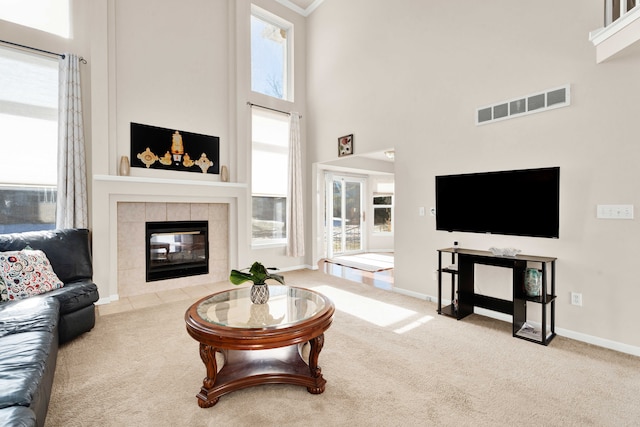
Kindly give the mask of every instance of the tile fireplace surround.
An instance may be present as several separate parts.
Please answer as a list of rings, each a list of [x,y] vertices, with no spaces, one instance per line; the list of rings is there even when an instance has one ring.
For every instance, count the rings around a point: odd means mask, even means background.
[[[243,183],[200,181],[195,179],[170,179],[150,177],[103,175],[93,175],[92,215],[92,235],[94,279],[99,288],[100,296],[99,304],[105,304],[126,297],[222,281],[228,278],[229,266],[238,265],[239,261],[246,261],[245,251],[240,251],[239,242],[251,242],[246,227],[238,227],[239,219],[246,218],[248,210],[247,185]],[[209,220],[210,265],[209,274],[146,283],[145,272],[145,221]]]
[[[180,288],[205,283],[216,283],[227,279],[229,270],[228,247],[228,204],[220,203],[201,203],[119,202],[117,206],[117,218],[118,294],[120,298]],[[208,221],[209,235],[209,274],[147,282],[145,278],[145,223],[152,221]]]

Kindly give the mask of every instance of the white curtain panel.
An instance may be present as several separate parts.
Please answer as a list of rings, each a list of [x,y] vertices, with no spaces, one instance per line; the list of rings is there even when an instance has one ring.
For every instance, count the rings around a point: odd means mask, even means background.
[[[80,78],[80,58],[71,54],[65,54],[59,63],[59,114],[58,163],[57,207],[56,216],[56,228],[88,228],[88,213],[84,135],[82,115]]]
[[[290,133],[289,156],[289,176],[287,214],[287,248],[286,252],[287,256],[294,257],[304,256],[304,235],[302,179],[300,128],[300,115],[296,112],[290,112]]]

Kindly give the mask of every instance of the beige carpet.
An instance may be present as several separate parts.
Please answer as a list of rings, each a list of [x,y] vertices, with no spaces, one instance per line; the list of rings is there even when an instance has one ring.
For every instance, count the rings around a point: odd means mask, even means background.
[[[334,323],[326,334],[319,362],[328,385],[322,395],[311,395],[302,387],[287,385],[264,385],[226,394],[213,408],[201,409],[195,399],[206,371],[198,355],[198,344],[186,334],[183,317],[192,300],[99,317],[95,329],[61,348],[46,426],[424,426],[456,425],[461,426],[631,426],[640,423],[640,358],[623,354],[558,337],[547,347],[512,338],[509,324],[475,315],[459,322],[436,314],[435,304],[328,276],[319,271],[286,272],[287,284],[319,289],[333,298],[337,308]]]

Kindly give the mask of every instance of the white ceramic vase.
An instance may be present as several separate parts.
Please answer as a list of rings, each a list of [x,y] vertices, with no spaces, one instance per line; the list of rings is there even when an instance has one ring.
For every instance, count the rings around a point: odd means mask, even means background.
[[[130,165],[128,156],[121,156],[120,160],[119,171],[119,175],[124,176],[128,176],[130,172]]]

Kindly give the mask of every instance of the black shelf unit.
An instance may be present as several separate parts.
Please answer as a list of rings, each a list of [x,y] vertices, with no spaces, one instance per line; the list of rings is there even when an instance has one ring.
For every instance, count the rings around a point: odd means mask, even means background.
[[[451,317],[458,318],[458,311],[457,307],[454,307],[454,302],[457,298],[456,278],[458,273],[456,262],[456,254],[452,252],[451,255],[451,264],[447,267],[442,267],[442,253],[444,251],[439,251],[438,266],[438,306],[437,310],[438,314],[446,315]],[[442,273],[450,274],[450,292],[451,290],[450,298],[451,304],[443,307],[442,304]]]
[[[493,255],[491,252],[456,248],[438,249],[438,301],[437,310],[439,314],[455,318],[459,320],[474,312],[474,307],[480,307],[512,316],[513,336],[546,346],[555,336],[555,264],[556,258],[525,255],[510,257]],[[489,265],[512,269],[513,300],[506,300],[475,293],[474,286],[474,269],[476,264]],[[537,268],[541,273],[542,286],[541,295],[533,297],[526,294],[524,286],[526,268]],[[452,304],[442,307],[443,274],[450,275],[451,298]],[[539,327],[535,327],[526,321],[528,304],[540,309],[541,321]],[[443,254],[451,254],[451,264],[443,268]]]

